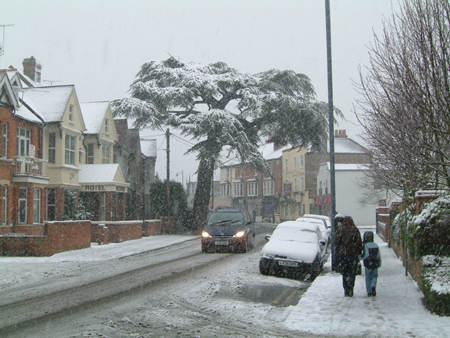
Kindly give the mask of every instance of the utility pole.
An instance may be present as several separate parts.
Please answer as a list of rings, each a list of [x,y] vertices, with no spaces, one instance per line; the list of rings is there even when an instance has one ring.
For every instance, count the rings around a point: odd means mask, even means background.
[[[166,131],[166,170],[167,194],[167,221],[169,225],[170,219],[170,132],[169,127]]]
[[[4,55],[5,53],[5,28],[14,26],[14,24],[0,24],[0,26],[2,29],[3,30],[2,35],[2,45],[0,47],[0,57]],[[0,68],[1,66],[1,61],[0,63]],[[5,67],[6,69],[6,66]]]
[[[328,85],[328,104],[329,126],[329,141],[330,163],[330,180],[331,206],[330,215],[332,226],[331,236],[332,244],[331,248],[332,266],[332,270],[336,271],[336,249],[335,242],[336,230],[334,222],[336,212],[335,189],[335,168],[334,145],[334,114],[333,95],[332,72],[332,64],[331,41],[331,35],[330,4],[329,0],[325,0],[326,28],[327,54],[327,63]]]

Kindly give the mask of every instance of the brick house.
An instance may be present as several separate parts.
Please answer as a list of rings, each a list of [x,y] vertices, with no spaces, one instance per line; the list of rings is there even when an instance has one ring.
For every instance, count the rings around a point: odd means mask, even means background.
[[[259,215],[262,219],[273,220],[279,213],[279,199],[282,191],[281,170],[281,157],[283,148],[276,148],[273,143],[266,143],[260,149],[262,155],[270,169],[270,173],[266,174],[255,169],[252,165],[248,164],[234,163],[220,167],[220,195],[215,198],[215,206],[230,204],[231,206],[245,209],[255,218]]]
[[[3,71],[0,75],[0,195],[0,216],[1,224],[38,224],[43,222],[45,218],[45,189],[48,185],[49,179],[45,173],[42,155],[42,145],[41,141],[43,120],[40,116],[21,103],[16,94],[18,87],[13,87],[9,79],[10,74]]]

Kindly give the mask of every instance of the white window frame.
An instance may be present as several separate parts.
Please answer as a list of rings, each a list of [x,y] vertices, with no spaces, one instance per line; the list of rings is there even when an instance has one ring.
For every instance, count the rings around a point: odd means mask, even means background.
[[[48,162],[51,163],[56,163],[56,133],[52,132],[53,133],[49,133],[48,144]]]
[[[25,157],[29,156],[29,149],[31,138],[31,131],[28,129],[20,127],[17,127],[17,136],[16,134],[17,142],[17,156],[20,157]]]
[[[112,163],[110,162],[111,158],[111,145],[109,144],[103,144],[102,147],[102,163]]]
[[[242,182],[240,181],[237,181],[233,182],[233,196],[243,196]]]
[[[274,193],[274,180],[271,178],[267,179],[264,179],[263,184],[263,195],[266,196],[272,196]]]
[[[26,224],[27,220],[27,209],[28,203],[27,199],[28,195],[28,191],[26,187],[19,187],[18,207],[18,216],[17,214],[19,224]],[[22,196],[22,192],[25,192],[25,197]],[[24,213],[22,213],[22,208],[24,208]],[[20,216],[24,216],[23,218]]]
[[[65,137],[65,164],[71,165],[75,165],[75,158],[76,140],[76,136],[71,136],[73,135],[66,134]]]
[[[33,194],[33,224],[41,223],[40,222],[40,217],[41,197],[41,190],[37,188],[35,188]]]
[[[257,180],[248,180],[247,183],[247,196],[257,196],[258,194],[258,184]]]

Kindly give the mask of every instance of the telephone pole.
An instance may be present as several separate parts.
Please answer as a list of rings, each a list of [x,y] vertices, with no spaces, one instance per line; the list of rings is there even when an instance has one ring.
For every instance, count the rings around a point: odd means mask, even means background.
[[[167,196],[167,221],[169,225],[170,219],[170,132],[169,127],[166,131],[166,168]]]
[[[5,30],[7,27],[11,27],[15,25],[13,24],[0,24],[0,26],[2,29],[3,30],[2,35],[2,45],[0,47],[0,57],[4,55],[5,53]],[[0,68],[1,66],[1,61],[0,63]],[[5,67],[6,69],[6,66]]]

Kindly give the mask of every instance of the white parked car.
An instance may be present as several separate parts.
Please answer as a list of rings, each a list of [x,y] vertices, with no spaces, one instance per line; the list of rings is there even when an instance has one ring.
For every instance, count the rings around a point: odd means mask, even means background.
[[[314,218],[301,217],[296,219],[296,222],[308,224],[314,224],[318,226],[322,234],[322,238],[326,241],[326,246],[328,246],[331,233],[331,228],[329,228],[324,224],[327,224],[323,221],[325,220]]]
[[[305,214],[301,217],[304,218],[308,218],[319,219],[323,220],[325,224],[328,229],[331,229],[331,221],[330,217],[324,215],[312,214]]]
[[[278,225],[273,232],[271,236],[267,235],[266,238],[269,241],[262,247],[259,265],[260,272],[265,275],[285,276],[290,278],[303,279],[308,276],[316,277],[322,269],[326,256],[326,242],[322,238],[320,229],[312,224],[304,224],[294,221],[286,221]]]

